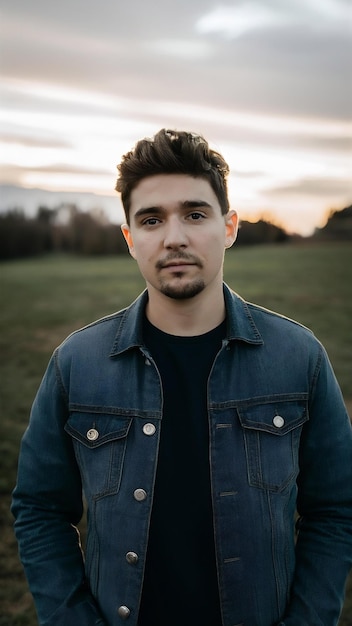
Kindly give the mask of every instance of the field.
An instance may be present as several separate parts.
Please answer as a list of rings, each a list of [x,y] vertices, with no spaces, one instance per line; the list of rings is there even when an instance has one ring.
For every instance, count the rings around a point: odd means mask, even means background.
[[[0,265],[2,302],[0,322],[1,340],[0,386],[1,394],[0,485],[2,497],[0,507],[1,540],[0,559],[0,626],[33,626],[37,623],[31,597],[28,591],[17,555],[17,549],[12,530],[12,520],[9,510],[10,494],[15,482],[19,441],[27,423],[30,406],[52,350],[73,330],[95,319],[125,306],[135,298],[144,286],[134,261],[128,257],[81,258],[62,256],[52,256],[39,259],[4,263]],[[294,245],[242,247],[227,252],[225,267],[225,279],[232,288],[244,297],[295,319],[310,327],[326,346],[350,411],[352,407],[352,248],[349,243],[312,244],[303,243]],[[352,579],[351,575],[343,616],[339,626],[347,626],[352,623]]]

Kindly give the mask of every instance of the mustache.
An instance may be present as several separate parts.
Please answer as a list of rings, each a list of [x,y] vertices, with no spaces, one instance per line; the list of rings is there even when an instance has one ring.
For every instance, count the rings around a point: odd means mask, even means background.
[[[181,251],[177,251],[179,252],[170,253],[164,258],[157,261],[156,264],[156,268],[160,270],[174,261],[183,261],[192,264],[196,265],[202,269],[203,265],[200,260],[196,257],[187,253]]]

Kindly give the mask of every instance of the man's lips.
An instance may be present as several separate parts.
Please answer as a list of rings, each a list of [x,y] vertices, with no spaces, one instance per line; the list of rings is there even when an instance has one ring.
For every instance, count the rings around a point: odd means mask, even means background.
[[[201,263],[196,258],[174,257],[176,258],[171,258],[163,260],[159,260],[156,265],[157,269],[161,270],[164,269],[180,269],[192,266],[196,266],[201,267]]]
[[[170,268],[177,267],[192,266],[196,264],[192,262],[190,262],[178,261],[174,261],[163,265],[162,268]]]

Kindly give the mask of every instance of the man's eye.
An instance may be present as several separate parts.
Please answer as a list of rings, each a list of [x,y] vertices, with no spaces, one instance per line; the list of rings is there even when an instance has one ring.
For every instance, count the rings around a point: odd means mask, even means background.
[[[157,218],[151,217],[152,218],[148,218],[143,221],[143,225],[152,226],[153,226],[161,221]]]
[[[205,217],[204,216],[202,213],[196,212],[192,212],[189,217],[191,218],[191,220],[197,221]]]

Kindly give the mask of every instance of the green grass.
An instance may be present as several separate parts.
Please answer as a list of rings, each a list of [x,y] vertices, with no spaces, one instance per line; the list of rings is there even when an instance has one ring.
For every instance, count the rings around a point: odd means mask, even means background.
[[[51,256],[46,258],[4,263],[0,265],[0,274],[2,305],[0,315],[0,345],[1,351],[0,376],[2,436],[0,440],[0,518],[2,537],[0,552],[0,626],[34,626],[36,622],[34,610],[17,556],[17,549],[12,530],[12,521],[9,511],[10,494],[15,482],[19,442],[27,423],[30,406],[52,350],[73,330],[95,319],[115,311],[130,303],[145,286],[135,263],[129,256],[101,258],[81,258],[65,256]],[[227,252],[225,266],[225,279],[232,288],[244,297],[295,319],[310,327],[327,348],[347,402],[351,407],[352,395],[352,248],[350,244],[304,244],[297,245],[239,247]],[[352,623],[352,583],[351,579],[344,612],[339,626],[346,626]]]

